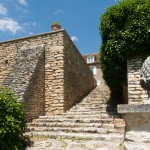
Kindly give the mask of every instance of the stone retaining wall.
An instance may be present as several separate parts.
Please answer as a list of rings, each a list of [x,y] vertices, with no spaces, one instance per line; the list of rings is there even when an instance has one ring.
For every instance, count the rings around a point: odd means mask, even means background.
[[[69,37],[65,36],[65,40],[64,57],[64,94],[65,98],[64,105],[65,111],[72,107],[74,104],[82,100],[82,98],[86,96],[95,86],[96,88],[96,81],[93,76],[93,74],[92,72],[83,58],[73,43],[71,42]]]
[[[148,97],[147,92],[141,87],[140,82],[140,70],[142,66],[143,62],[143,61],[142,57],[136,57],[136,58],[128,60],[127,66],[128,78],[128,103],[131,104],[137,104],[144,103],[142,102],[148,99]]]
[[[42,115],[44,114],[44,103],[43,98],[45,94],[44,93],[44,68],[45,62],[44,51],[44,47],[40,45],[41,46],[30,46],[30,48],[24,48],[18,49],[18,52],[11,70],[8,75],[3,82],[2,86],[3,85],[8,88],[14,91],[25,104],[26,113],[27,115],[27,120],[31,116],[33,117],[31,118],[36,118],[39,114]],[[36,99],[37,101],[34,100]]]
[[[36,67],[33,74],[32,74],[31,78],[29,82],[28,89],[25,91],[23,99],[25,104],[26,113],[27,117],[27,120],[34,119],[32,118],[36,118],[40,115],[44,115],[45,113],[45,101],[42,99],[45,99],[45,57],[44,50],[43,50],[39,59],[37,63],[36,62]]]
[[[90,70],[68,35],[65,30],[52,31],[54,32],[45,33],[28,37],[13,40],[0,43],[0,85],[5,85],[11,89],[22,98],[25,104],[26,112],[28,118],[31,119],[44,114],[48,115],[61,114],[64,112],[83,97],[95,87],[95,81]],[[43,49],[33,48],[39,45],[43,45]]]

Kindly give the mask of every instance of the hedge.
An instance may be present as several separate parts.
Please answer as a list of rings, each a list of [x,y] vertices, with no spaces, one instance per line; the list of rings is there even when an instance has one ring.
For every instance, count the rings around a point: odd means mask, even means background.
[[[100,62],[103,73],[104,78],[106,82],[112,91],[115,91],[122,92],[122,86],[127,83],[127,59],[129,59],[137,56],[142,55],[146,56],[150,54],[150,0],[122,0],[115,5],[108,8],[101,18],[101,23],[99,27],[101,36],[102,38],[102,44],[100,50]]]

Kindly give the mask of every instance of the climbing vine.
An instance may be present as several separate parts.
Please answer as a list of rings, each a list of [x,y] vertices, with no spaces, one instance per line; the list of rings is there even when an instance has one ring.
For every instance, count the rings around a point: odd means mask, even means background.
[[[127,59],[129,59],[139,55],[145,55],[150,54],[150,0],[123,0],[119,2],[114,6],[108,8],[101,18],[101,23],[99,28],[102,39],[102,44],[100,50],[100,62],[104,77],[105,80],[108,85],[111,89],[112,90],[119,91],[121,92],[123,84],[125,84],[127,80]]]

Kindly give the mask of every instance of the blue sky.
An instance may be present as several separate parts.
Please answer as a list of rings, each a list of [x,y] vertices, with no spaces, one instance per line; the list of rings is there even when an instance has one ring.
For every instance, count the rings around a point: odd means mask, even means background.
[[[82,54],[94,53],[98,52],[101,42],[101,38],[99,32],[98,27],[100,23],[100,17],[105,11],[109,7],[116,4],[116,0],[0,0],[0,42],[16,38],[18,38],[51,31],[50,26],[52,22],[56,21],[60,22],[61,26],[65,29],[81,53]]]

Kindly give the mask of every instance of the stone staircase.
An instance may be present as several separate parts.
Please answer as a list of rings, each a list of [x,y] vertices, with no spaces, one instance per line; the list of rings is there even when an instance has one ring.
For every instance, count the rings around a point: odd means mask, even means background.
[[[98,86],[85,97],[81,102],[77,104],[68,111],[65,113],[61,115],[51,116],[39,116],[39,118],[38,119],[34,119],[31,123],[28,123],[27,132],[27,134],[33,137],[46,137],[50,139],[56,139],[59,137],[69,139],[80,139],[97,140],[107,142],[117,142],[118,144],[122,142],[124,138],[124,131],[125,125],[123,121],[120,117],[118,113],[117,115],[116,109],[109,101],[110,94],[107,86],[103,85],[104,86]]]

